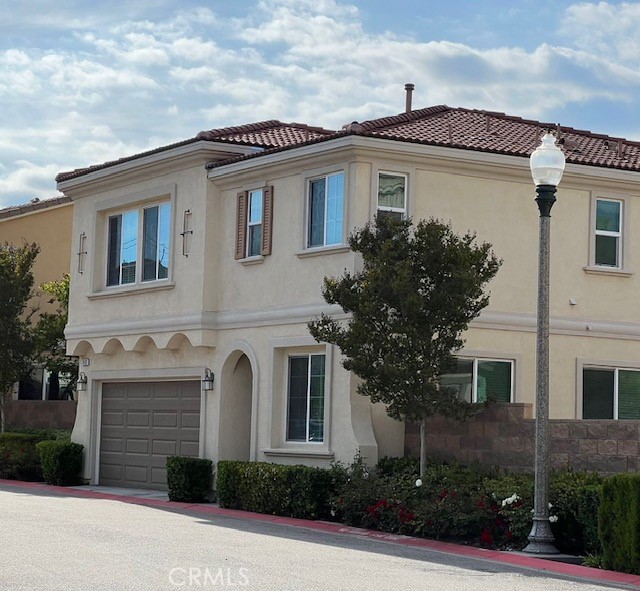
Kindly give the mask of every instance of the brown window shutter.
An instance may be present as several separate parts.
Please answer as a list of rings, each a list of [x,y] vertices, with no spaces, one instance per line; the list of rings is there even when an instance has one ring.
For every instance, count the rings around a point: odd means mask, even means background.
[[[237,194],[236,234],[235,259],[241,259],[246,257],[246,241],[247,219],[247,208],[248,194],[246,191]]]
[[[273,186],[268,186],[263,189],[263,223],[262,234],[261,255],[267,255],[271,254],[272,238],[273,208]]]

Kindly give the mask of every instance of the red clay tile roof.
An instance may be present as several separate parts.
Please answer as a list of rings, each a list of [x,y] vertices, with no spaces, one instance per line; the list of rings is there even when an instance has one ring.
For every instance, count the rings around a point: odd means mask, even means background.
[[[240,161],[350,135],[365,136],[391,140],[526,157],[537,147],[545,130],[553,129],[565,153],[567,162],[595,166],[635,171],[640,171],[640,143],[563,126],[510,116],[503,113],[452,107],[440,105],[363,122],[354,122],[336,131],[294,123],[285,123],[275,120],[200,132],[195,138],[111,162],[59,174],[55,180],[59,182],[82,176],[90,172],[198,141],[213,141],[241,145],[261,147],[264,151],[242,156],[233,155],[229,159],[210,163],[207,168],[215,168]]]
[[[64,204],[71,202],[71,198],[64,196],[41,200],[37,198],[26,204],[11,206],[1,209],[0,210],[0,220],[21,215],[39,210]]]
[[[196,136],[196,140],[222,141],[237,144],[265,147],[281,147],[295,145],[335,134],[335,131],[296,123],[282,123],[276,120],[262,122],[201,132]]]
[[[640,171],[640,143],[555,124],[523,119],[498,112],[449,107],[444,104],[359,123],[355,122],[344,126],[342,130],[333,135],[312,140],[307,143],[315,143],[347,135],[367,136],[404,142],[431,145],[525,157],[529,157],[532,151],[539,145],[542,134],[547,130],[551,130],[556,134],[565,154],[567,162],[578,164],[635,171]],[[297,146],[280,146],[255,154],[235,157],[228,160],[209,164],[208,168],[216,168],[227,164],[293,148]]]
[[[501,113],[440,106],[361,123],[353,126],[357,134],[403,141],[528,157],[539,144],[542,133],[547,129],[553,130],[563,148],[567,161],[572,163],[640,171],[640,143],[612,137],[550,123],[545,123],[506,115]]]
[[[192,138],[134,155],[92,166],[59,173],[56,178],[56,182],[61,182],[82,176],[89,173],[147,156],[159,153],[200,141],[212,141],[265,148],[283,147],[296,145],[316,139],[333,135],[335,131],[296,123],[283,123],[277,120],[265,121],[238,126],[202,131]]]

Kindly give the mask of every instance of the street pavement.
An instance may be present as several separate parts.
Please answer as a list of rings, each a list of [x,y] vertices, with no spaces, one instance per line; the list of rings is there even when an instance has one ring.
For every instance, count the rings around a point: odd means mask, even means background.
[[[392,543],[366,536],[343,534],[267,521],[239,512],[204,512],[202,508],[146,499],[137,504],[104,498],[71,495],[90,494],[57,487],[8,485],[0,482],[0,591],[156,591],[188,589],[244,589],[274,591],[358,591],[397,590],[479,591],[594,591],[609,588],[640,588],[630,585],[608,585],[571,579],[532,568],[524,568],[496,561]]]

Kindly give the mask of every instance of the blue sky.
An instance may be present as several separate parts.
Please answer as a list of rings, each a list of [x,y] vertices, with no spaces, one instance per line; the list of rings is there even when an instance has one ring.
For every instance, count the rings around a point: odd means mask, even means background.
[[[0,0],[4,14],[0,22],[0,207],[56,196],[54,177],[58,172],[117,158],[191,137],[201,130],[274,118],[339,129],[345,123],[398,113],[404,109],[404,82],[415,83],[414,108],[437,104],[494,110],[640,141],[640,2],[572,2],[564,0],[232,0],[112,0],[108,3],[88,3],[84,0]]]

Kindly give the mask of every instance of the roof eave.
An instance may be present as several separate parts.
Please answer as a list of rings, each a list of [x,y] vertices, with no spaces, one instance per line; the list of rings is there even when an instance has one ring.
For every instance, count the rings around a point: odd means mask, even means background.
[[[143,156],[97,169],[88,171],[72,178],[57,182],[57,189],[63,192],[80,187],[85,184],[100,181],[115,175],[125,174],[132,171],[158,165],[172,160],[192,157],[201,154],[205,160],[220,159],[226,159],[233,155],[240,156],[261,152],[265,148],[204,140],[199,140],[178,147]]]

